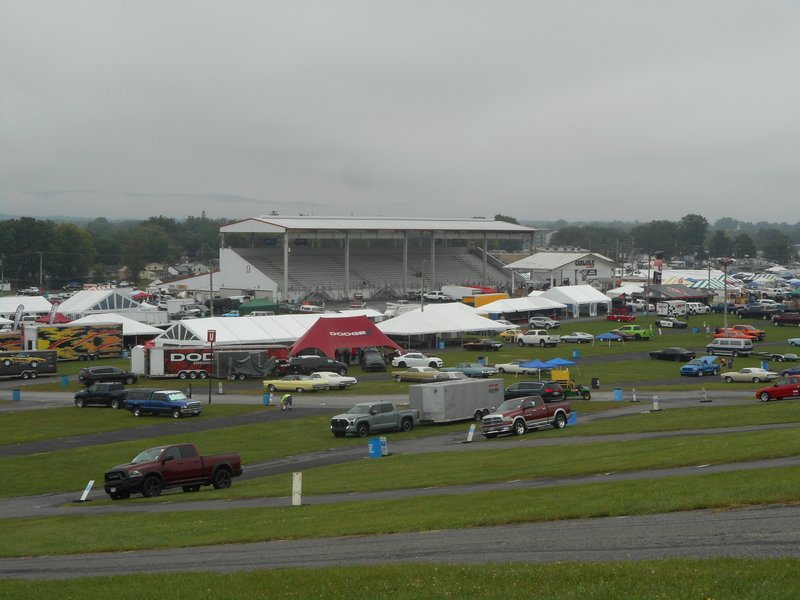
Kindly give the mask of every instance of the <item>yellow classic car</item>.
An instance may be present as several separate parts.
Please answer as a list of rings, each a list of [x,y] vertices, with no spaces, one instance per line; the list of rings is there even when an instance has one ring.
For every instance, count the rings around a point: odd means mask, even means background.
[[[441,372],[433,367],[417,366],[419,367],[411,367],[404,371],[398,371],[393,373],[393,377],[399,382],[407,381],[410,382],[424,383],[437,381]]]
[[[300,393],[310,391],[317,391],[328,390],[330,386],[326,381],[306,375],[292,374],[279,379],[265,380],[262,382],[265,390],[270,392],[281,391],[292,391]]]

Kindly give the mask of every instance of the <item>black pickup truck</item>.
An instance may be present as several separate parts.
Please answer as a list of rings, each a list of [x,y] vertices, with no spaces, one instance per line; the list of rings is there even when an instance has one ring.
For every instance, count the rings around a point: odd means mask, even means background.
[[[84,389],[78,392],[74,396],[74,401],[76,406],[80,408],[90,405],[99,405],[117,409],[125,407],[127,393],[127,389],[120,383],[93,383]]]

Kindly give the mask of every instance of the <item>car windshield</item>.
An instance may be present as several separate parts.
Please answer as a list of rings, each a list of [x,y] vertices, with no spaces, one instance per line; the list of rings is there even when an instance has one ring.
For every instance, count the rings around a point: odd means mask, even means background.
[[[507,400],[500,404],[498,408],[497,407],[497,412],[506,412],[519,409],[521,405],[522,401],[521,399],[513,399],[511,400]]]
[[[183,392],[179,391],[172,391],[167,393],[167,396],[170,402],[178,402],[188,400],[187,396]]]
[[[137,464],[152,461],[157,459],[164,449],[164,447],[157,447],[155,448],[151,448],[144,451],[137,455],[131,462],[131,464]]]

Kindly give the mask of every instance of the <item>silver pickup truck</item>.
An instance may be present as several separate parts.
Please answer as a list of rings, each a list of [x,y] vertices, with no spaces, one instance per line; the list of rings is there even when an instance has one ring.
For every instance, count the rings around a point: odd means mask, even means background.
[[[347,434],[351,434],[366,438],[369,434],[390,431],[409,431],[415,427],[419,420],[419,411],[415,409],[397,410],[393,404],[384,402],[374,402],[357,404],[346,413],[334,416],[331,420],[330,428],[335,437],[343,437]]]

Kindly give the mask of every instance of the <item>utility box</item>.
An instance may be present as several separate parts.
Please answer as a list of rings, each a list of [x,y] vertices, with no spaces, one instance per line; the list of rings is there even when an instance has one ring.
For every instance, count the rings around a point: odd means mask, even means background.
[[[483,416],[490,413],[503,401],[504,383],[503,379],[478,379],[468,380],[445,381],[411,386],[409,390],[409,403],[411,408],[419,410],[420,422],[435,423],[443,423],[468,420],[481,420]]]

